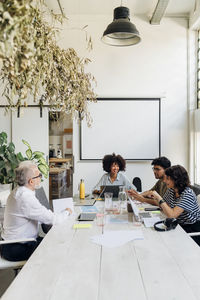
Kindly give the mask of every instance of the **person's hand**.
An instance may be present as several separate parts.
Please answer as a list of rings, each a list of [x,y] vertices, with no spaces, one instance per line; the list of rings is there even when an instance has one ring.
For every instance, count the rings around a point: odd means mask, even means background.
[[[70,215],[72,214],[72,210],[69,208],[64,209],[69,212],[69,216]]]
[[[136,200],[141,202],[145,202],[143,200],[143,196],[142,196],[136,191],[132,189],[130,190],[128,190],[128,194]]]
[[[145,192],[145,196],[143,193],[142,195],[146,198],[154,199],[154,191],[150,191],[152,190]]]
[[[158,201],[159,201],[163,198],[155,191],[150,191],[149,196],[154,199]]]
[[[95,195],[96,193],[96,195],[100,195],[101,191],[97,190],[95,190],[91,193]]]

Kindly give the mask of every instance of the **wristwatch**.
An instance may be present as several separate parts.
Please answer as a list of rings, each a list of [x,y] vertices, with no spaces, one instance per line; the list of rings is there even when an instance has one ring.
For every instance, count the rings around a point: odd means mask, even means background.
[[[159,202],[159,206],[165,202],[167,202],[163,199],[162,198]]]

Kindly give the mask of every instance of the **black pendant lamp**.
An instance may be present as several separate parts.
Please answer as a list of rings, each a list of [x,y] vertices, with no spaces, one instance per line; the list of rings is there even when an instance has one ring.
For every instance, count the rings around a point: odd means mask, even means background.
[[[108,25],[107,29],[104,32],[102,37],[102,41],[107,44],[109,45],[116,46],[127,46],[134,45],[140,42],[141,40],[139,33],[134,24],[131,23],[129,17],[130,13],[128,8],[123,6],[121,6],[114,9],[114,18],[112,23]]]

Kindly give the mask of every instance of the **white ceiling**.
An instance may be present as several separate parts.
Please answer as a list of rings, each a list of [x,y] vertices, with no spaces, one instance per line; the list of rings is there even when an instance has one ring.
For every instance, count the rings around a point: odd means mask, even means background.
[[[118,6],[122,5],[128,7],[131,15],[139,15],[143,14],[148,16],[152,14],[157,4],[157,0],[60,0],[61,5],[66,15],[77,14],[90,14],[94,15],[101,14],[108,15],[113,14],[113,9]],[[195,0],[170,0],[166,11],[165,15],[172,16],[189,16],[190,13],[194,11],[195,7]],[[45,0],[49,8],[54,10],[55,14],[60,12],[59,7],[57,0]]]

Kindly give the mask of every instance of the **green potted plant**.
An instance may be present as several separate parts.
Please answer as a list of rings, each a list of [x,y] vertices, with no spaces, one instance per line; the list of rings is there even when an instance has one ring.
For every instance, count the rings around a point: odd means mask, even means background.
[[[92,120],[88,110],[88,100],[92,102],[96,102],[96,95],[93,89],[96,82],[94,76],[90,73],[85,72],[85,68],[90,61],[88,58],[80,58],[74,49],[62,49],[57,42],[59,29],[55,22],[58,21],[63,22],[64,20],[62,16],[49,12],[53,22],[47,22],[47,10],[43,0],[35,1],[31,0],[17,1],[0,1],[0,62],[1,76],[0,81],[5,84],[3,93],[8,105],[7,110],[14,107],[27,106],[31,95],[34,99],[35,104],[41,105],[45,104],[56,110],[60,110],[63,114],[67,113],[71,113],[73,117],[86,117],[89,126]],[[88,41],[89,48],[91,48],[91,37]]]
[[[21,152],[17,153],[15,153],[15,146],[12,142],[8,143],[7,140],[7,136],[6,132],[1,132],[0,135],[0,184],[11,184],[13,189],[14,188],[15,180],[15,173],[14,171],[21,161],[28,160],[32,160],[37,163],[38,168],[45,178],[47,178],[48,174],[49,168],[44,157],[44,153],[39,151],[35,151],[33,152],[29,144],[29,143],[24,140],[21,141],[29,148],[26,151],[26,156],[23,156]]]

